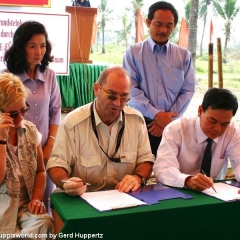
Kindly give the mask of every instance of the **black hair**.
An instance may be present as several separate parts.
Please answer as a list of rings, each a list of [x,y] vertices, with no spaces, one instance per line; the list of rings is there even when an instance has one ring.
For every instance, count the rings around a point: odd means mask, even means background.
[[[45,36],[46,44],[46,52],[41,62],[40,67],[40,71],[44,73],[46,66],[50,65],[48,63],[53,61],[53,56],[51,56],[52,45],[51,44],[48,40],[48,35],[46,30],[43,24],[40,23],[35,21],[27,21],[18,27],[14,34],[12,46],[7,50],[4,56],[4,61],[9,71],[15,74],[17,74],[21,73],[25,70],[26,71],[28,71],[28,64],[26,58],[25,48],[25,44],[31,39],[33,35],[39,34],[43,34]]]
[[[202,104],[202,108],[204,112],[210,107],[213,109],[220,109],[229,110],[233,110],[233,116],[234,116],[238,108],[238,102],[237,98],[231,91],[227,89],[215,88],[211,88],[205,93]]]
[[[177,11],[172,4],[164,1],[159,1],[155,3],[150,6],[148,12],[148,19],[150,19],[150,22],[154,17],[155,11],[160,10],[170,10],[173,14],[174,18],[174,22],[176,26],[178,22],[178,13]]]

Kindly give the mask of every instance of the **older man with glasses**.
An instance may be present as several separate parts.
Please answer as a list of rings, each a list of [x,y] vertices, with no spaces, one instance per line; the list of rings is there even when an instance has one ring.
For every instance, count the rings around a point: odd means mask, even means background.
[[[151,173],[154,160],[154,156],[151,151],[147,130],[143,116],[140,112],[127,106],[126,103],[129,99],[131,81],[129,75],[122,67],[115,66],[106,68],[100,75],[98,80],[94,85],[95,101],[84,106],[78,108],[67,115],[59,128],[51,156],[46,167],[51,178],[56,185],[70,195],[80,195],[86,191],[94,191],[110,189],[117,189],[122,192],[136,191],[141,185],[145,184]]]

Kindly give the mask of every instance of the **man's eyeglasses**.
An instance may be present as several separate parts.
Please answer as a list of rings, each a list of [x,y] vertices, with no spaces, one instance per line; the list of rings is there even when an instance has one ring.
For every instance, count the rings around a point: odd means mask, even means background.
[[[100,88],[104,93],[106,95],[107,99],[112,100],[113,100],[113,101],[118,99],[119,97],[121,102],[126,102],[130,100],[129,95],[125,96],[118,96],[117,94],[109,93],[99,84],[98,84]]]
[[[9,112],[10,115],[9,116],[14,119],[15,119],[20,113],[23,117],[30,108],[29,104],[26,102],[26,107],[22,109],[19,111]],[[6,112],[1,109],[2,113],[4,113]]]

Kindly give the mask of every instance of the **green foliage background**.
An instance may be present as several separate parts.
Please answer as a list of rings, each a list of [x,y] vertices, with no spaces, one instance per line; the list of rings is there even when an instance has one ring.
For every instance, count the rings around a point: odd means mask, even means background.
[[[222,63],[223,75],[223,87],[231,89],[240,90],[240,54],[238,48],[234,49],[230,49],[228,56],[228,59],[226,63]],[[124,43],[116,44],[118,43],[105,43],[106,53],[104,54],[101,53],[101,50],[97,51],[96,45],[92,46],[93,53],[90,54],[90,59],[94,62],[99,62],[111,64],[122,65],[123,56],[126,50]],[[196,63],[196,71],[197,81],[202,85],[208,86],[208,55],[206,52],[201,58],[197,56]],[[214,57],[213,70],[214,81],[213,83],[215,87],[218,87],[218,69],[217,56],[215,53]],[[99,45],[97,49],[102,49]]]

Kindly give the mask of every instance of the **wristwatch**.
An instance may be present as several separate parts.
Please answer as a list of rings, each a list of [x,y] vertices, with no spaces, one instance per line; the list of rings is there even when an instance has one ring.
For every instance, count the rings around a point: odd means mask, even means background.
[[[141,181],[141,186],[145,186],[147,181],[143,176],[137,173],[132,174],[137,176],[140,177]]]

